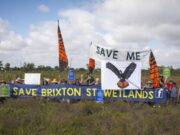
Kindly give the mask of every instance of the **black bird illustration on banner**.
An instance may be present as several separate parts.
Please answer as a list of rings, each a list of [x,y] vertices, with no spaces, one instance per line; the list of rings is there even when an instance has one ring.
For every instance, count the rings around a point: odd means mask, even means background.
[[[115,73],[118,78],[120,79],[117,84],[119,88],[127,88],[125,87],[129,86],[129,84],[126,80],[130,77],[136,68],[137,65],[133,62],[128,65],[124,71],[123,73],[120,69],[119,71],[118,68],[113,65],[113,64],[109,62],[107,63],[106,64],[106,68],[110,69],[113,73]]]

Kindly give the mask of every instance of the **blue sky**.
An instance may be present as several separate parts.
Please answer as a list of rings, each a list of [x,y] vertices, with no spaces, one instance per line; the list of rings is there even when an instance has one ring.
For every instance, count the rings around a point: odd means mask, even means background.
[[[47,65],[56,66],[58,65],[57,54],[57,20],[60,19],[60,26],[69,60],[72,59],[71,65],[74,67],[86,67],[89,55],[89,45],[91,41],[114,48],[117,48],[125,50],[143,50],[152,49],[159,65],[167,65],[175,67],[180,67],[180,63],[178,59],[180,56],[180,39],[178,35],[180,35],[180,4],[179,0],[152,0],[150,1],[138,0],[64,0],[0,0],[0,59],[5,63],[9,62],[13,66],[21,66],[23,62],[32,62],[38,65]],[[11,54],[16,54],[15,56]]]
[[[59,19],[58,12],[58,11],[70,8],[79,7],[85,3],[85,1],[83,0],[0,0],[0,17],[4,19],[9,21],[11,24],[11,29],[18,33],[22,34],[22,35],[26,34],[27,30],[32,23],[34,24],[40,22],[48,20],[55,20]],[[49,9],[49,12],[45,13],[39,11],[37,8],[37,7],[42,4],[46,5]]]

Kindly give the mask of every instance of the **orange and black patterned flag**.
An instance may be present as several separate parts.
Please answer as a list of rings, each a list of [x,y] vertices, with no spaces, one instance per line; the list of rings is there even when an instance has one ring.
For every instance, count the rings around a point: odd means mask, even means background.
[[[154,88],[158,88],[159,87],[159,83],[160,79],[159,76],[159,72],[155,58],[152,51],[151,50],[149,59],[150,69],[150,78],[152,79],[152,83]]]
[[[95,60],[91,58],[89,58],[89,64],[88,65],[89,73],[92,74],[95,67]]]
[[[59,66],[60,70],[63,70],[67,68],[68,64],[68,60],[64,45],[63,39],[62,36],[59,25],[59,19],[58,21],[58,42],[59,56]]]

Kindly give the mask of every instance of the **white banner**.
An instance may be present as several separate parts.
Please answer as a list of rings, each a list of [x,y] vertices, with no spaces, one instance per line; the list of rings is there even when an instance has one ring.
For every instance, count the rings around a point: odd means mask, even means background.
[[[139,61],[134,62],[128,61],[123,61],[125,62],[119,61],[102,61],[101,66],[101,72],[102,88],[103,90],[108,89],[141,89],[141,62]]]
[[[39,73],[25,73],[25,84],[31,84],[36,85],[40,85],[41,81],[40,83],[40,78],[41,74]]]
[[[98,45],[92,43],[90,47],[90,57],[95,59],[96,60],[109,60],[126,61],[139,61],[141,60],[150,53],[150,50],[140,51],[123,51],[119,49],[116,49],[105,47]]]

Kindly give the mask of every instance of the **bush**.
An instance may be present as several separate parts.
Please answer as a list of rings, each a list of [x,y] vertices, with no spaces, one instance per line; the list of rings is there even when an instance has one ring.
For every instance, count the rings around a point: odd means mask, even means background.
[[[101,135],[108,134],[136,135],[138,134],[142,135],[147,134],[154,135],[159,134],[163,134],[167,135],[172,134],[180,134],[180,105],[175,106],[173,105],[163,106],[160,108],[154,108],[148,104],[142,103],[138,103],[118,101],[114,101],[110,103],[97,103],[94,101],[80,101],[72,104],[46,101],[39,99],[29,98],[21,99],[9,99],[0,106],[0,134],[13,134],[17,135],[26,134],[30,135],[39,134],[66,134],[70,135],[77,134],[86,134],[84,135],[95,134]]]

